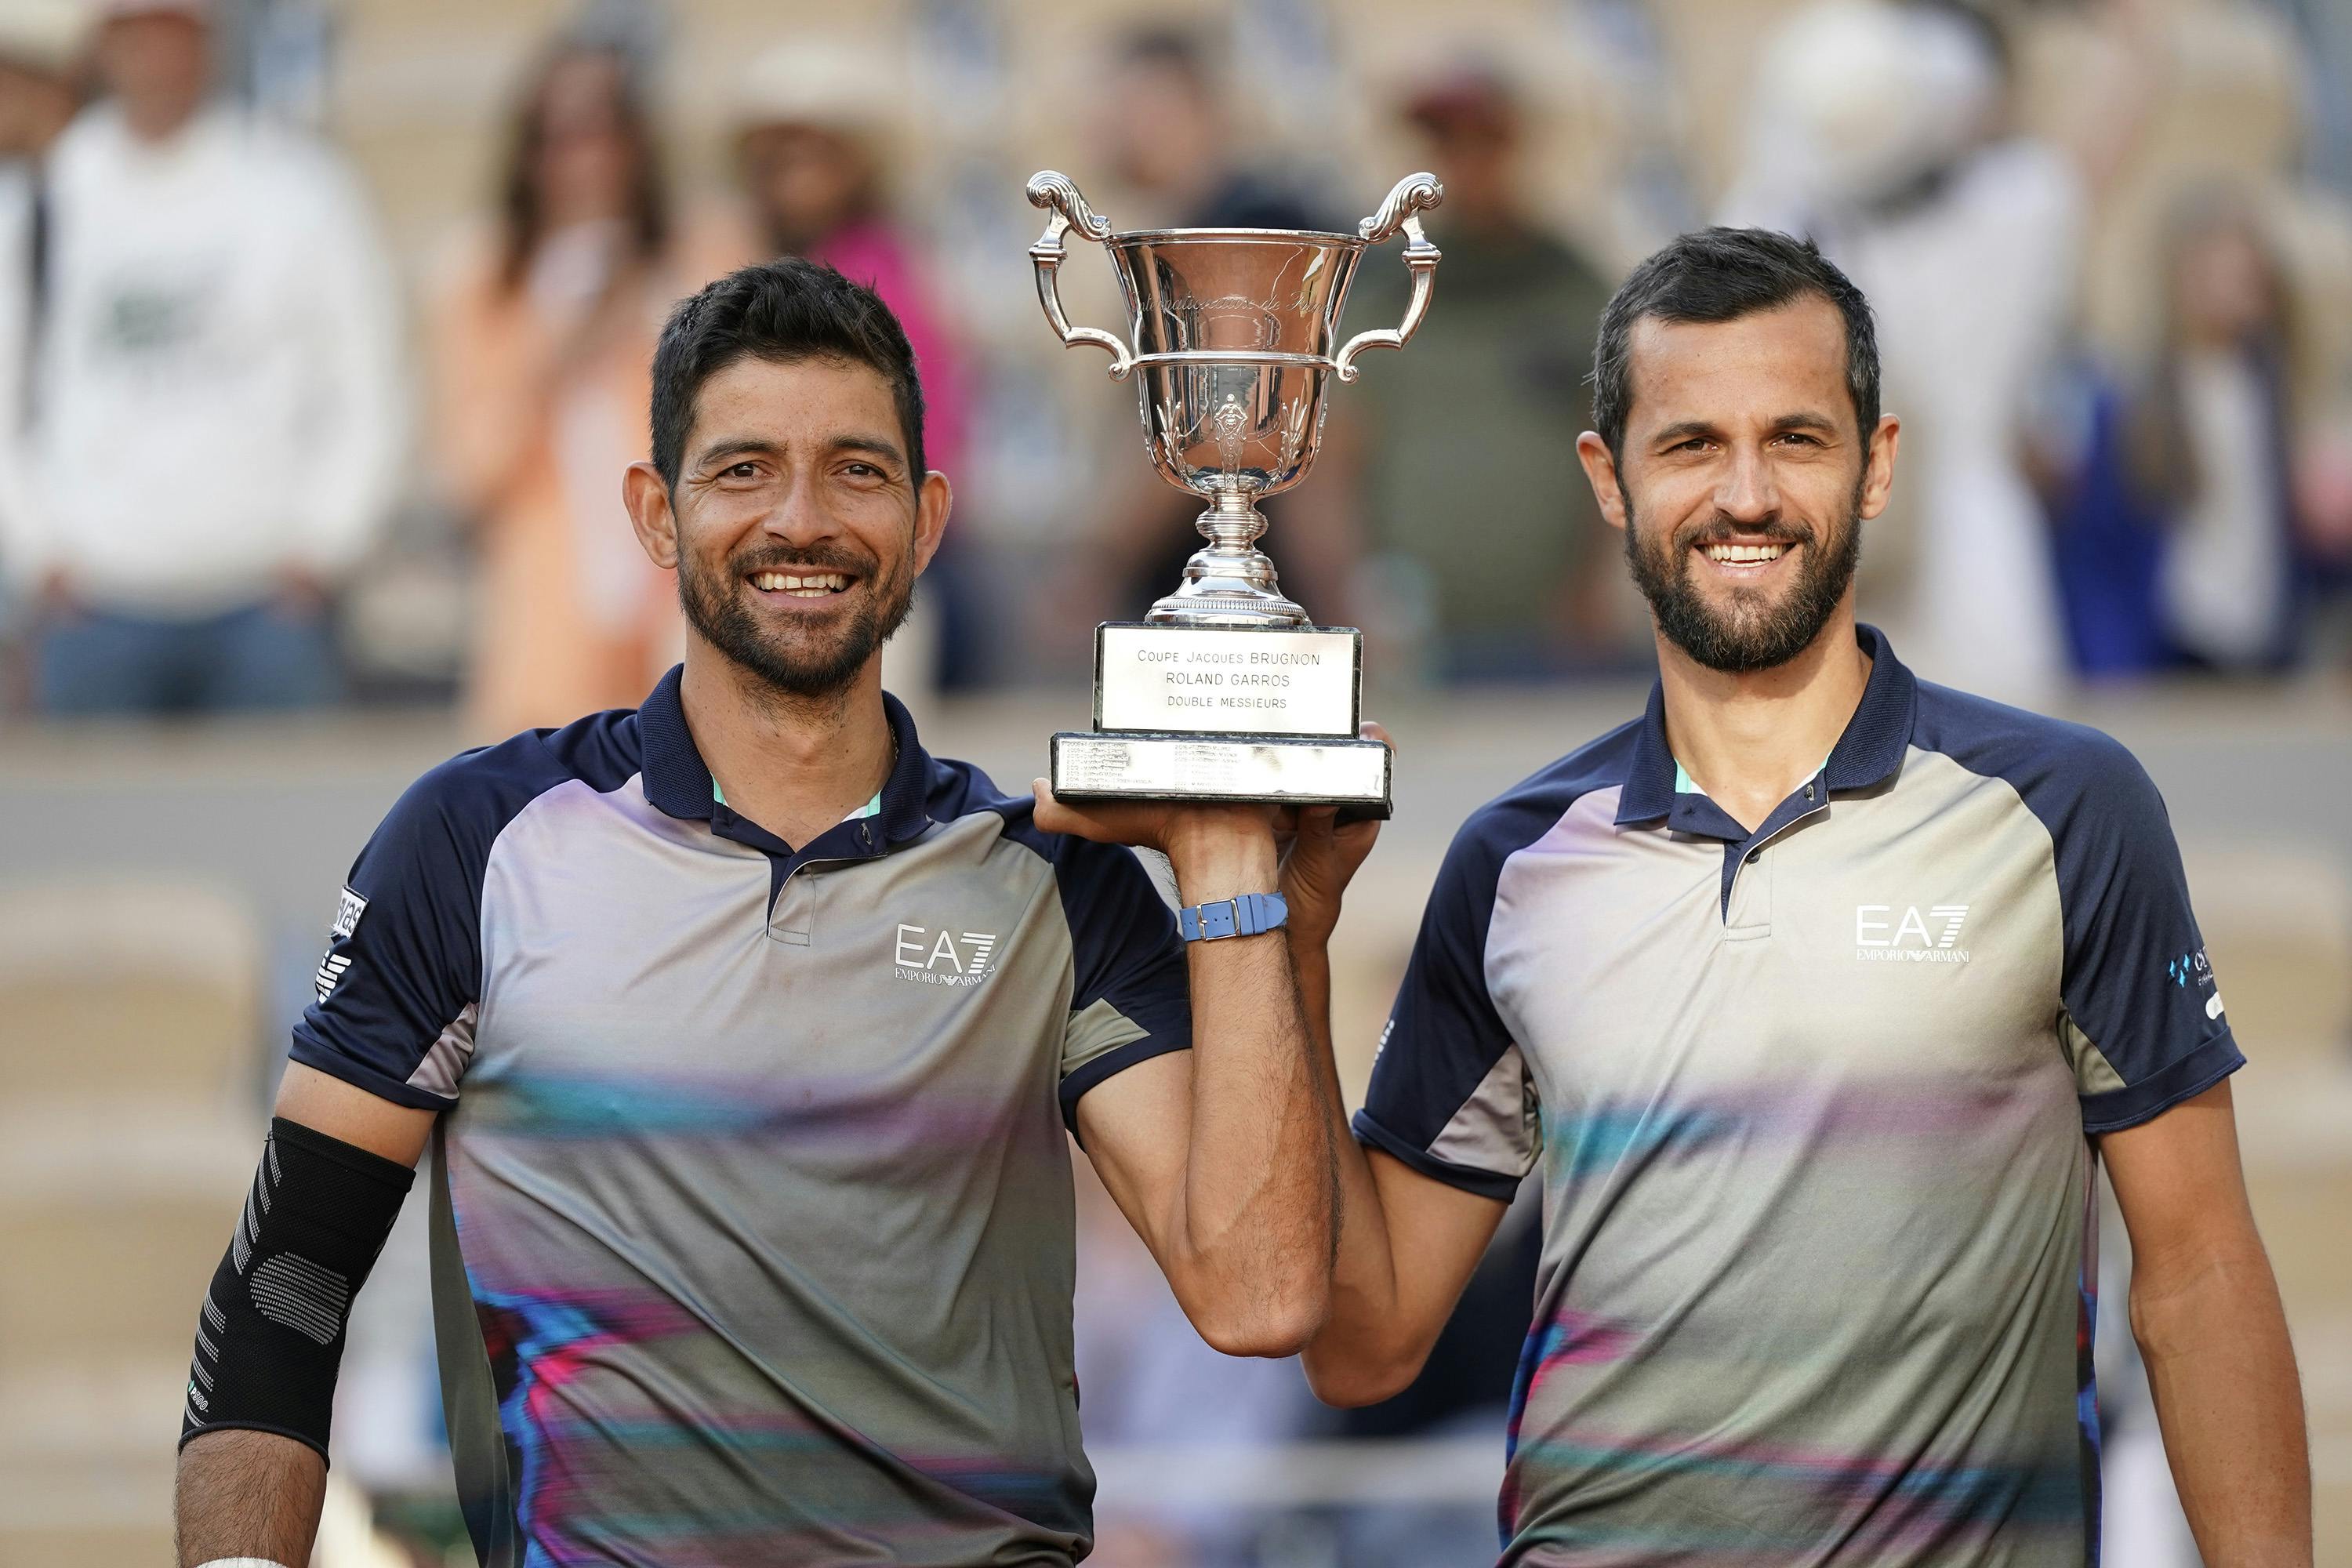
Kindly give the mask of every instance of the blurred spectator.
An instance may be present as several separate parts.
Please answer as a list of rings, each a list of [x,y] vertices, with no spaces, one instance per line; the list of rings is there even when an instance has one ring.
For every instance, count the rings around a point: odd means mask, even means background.
[[[1169,226],[1314,229],[1322,226],[1305,201],[1235,153],[1235,132],[1241,107],[1215,67],[1203,39],[1187,31],[1149,26],[1118,38],[1092,116],[1097,156],[1118,178],[1123,231]],[[1139,618],[1152,603],[1178,586],[1184,563],[1202,542],[1191,526],[1206,503],[1166,484],[1149,462],[1125,456],[1114,465],[1113,488],[1096,515],[1101,524],[1083,579],[1088,591],[1067,597],[1092,617]],[[1263,509],[1277,525],[1285,513],[1285,498]],[[1117,603],[1103,603],[1102,585],[1118,584]]]
[[[2178,658],[2192,666],[2228,673],[2280,668],[2294,656],[2298,624],[2290,454],[2293,325],[2285,279],[2250,205],[2217,190],[2189,200],[2172,225],[2165,257],[2166,330],[2155,375],[2135,419],[2131,455],[2145,492],[2168,526],[2157,581],[2161,624]]]
[[[758,57],[747,74],[736,112],[738,174],[764,251],[820,260],[876,290],[897,314],[916,353],[924,395],[926,459],[954,480],[963,478],[971,396],[963,344],[924,267],[919,244],[888,212],[889,174],[901,125],[891,98],[875,86],[904,76],[878,49],[841,39],[797,37]],[[902,698],[914,687],[980,685],[996,639],[974,622],[978,601],[969,584],[970,546],[961,529],[951,527],[923,583],[916,613],[894,641],[886,679]]]
[[[107,98],[78,117],[52,149],[47,175],[47,287],[33,378],[29,498],[16,525],[10,572],[39,602],[35,680],[37,701],[55,712],[137,712],[308,704],[331,700],[340,686],[327,611],[334,588],[368,546],[394,493],[403,429],[394,289],[364,203],[330,153],[213,97],[215,6],[202,0],[112,0],[102,7],[94,61]]]
[[[677,618],[668,576],[654,569],[635,542],[621,503],[617,475],[644,452],[651,350],[665,310],[719,267],[697,267],[678,234],[642,82],[629,55],[600,41],[564,40],[540,62],[526,87],[509,134],[497,222],[450,267],[436,293],[432,324],[437,461],[454,502],[479,527],[481,561],[467,724],[484,736],[568,721],[584,711],[636,704],[671,658]]]
[[[50,224],[43,160],[79,107],[73,75],[82,44],[85,16],[78,0],[15,0],[0,12],[0,574],[12,571],[7,551],[27,510],[24,436],[32,413],[30,399],[33,358],[44,320],[50,280]],[[6,628],[5,595],[0,593],[0,629]]]
[[[737,115],[737,166],[765,251],[820,260],[877,290],[899,318],[917,353],[925,398],[925,447],[935,467],[954,476],[962,452],[969,415],[961,346],[919,258],[919,247],[887,214],[887,169],[897,122],[877,84],[900,75],[874,49],[840,41],[799,38],[761,54],[747,74]]]
[[[2084,344],[2071,353],[2045,392],[2041,416],[2024,441],[2029,469],[2042,494],[2053,529],[2053,558],[2073,668],[2091,679],[2139,678],[2167,668],[2171,659],[2157,602],[2157,579],[2164,550],[2160,521],[2150,512],[2129,456],[2132,400],[2122,378],[2097,352]]]
[[[1094,120],[1099,151],[1129,194],[1141,198],[1148,210],[1134,226],[1316,228],[1316,216],[1297,194],[1239,157],[1234,146],[1237,108],[1202,37],[1182,30],[1154,26],[1131,31],[1118,41]]]
[[[1590,421],[1587,385],[1598,317],[1611,289],[1593,264],[1537,221],[1526,207],[1522,104],[1497,68],[1479,63],[1431,78],[1403,105],[1446,192],[1429,226],[1444,254],[1428,321],[1403,355],[1367,361],[1363,379],[1336,395],[1326,459],[1294,504],[1294,559],[1328,562],[1325,575],[1369,556],[1371,581],[1356,617],[1391,636],[1414,625],[1425,641],[1419,662],[1443,679],[1542,679],[1607,655],[1610,598],[1620,577],[1572,440]],[[1346,312],[1349,331],[1395,325],[1405,310],[1410,279],[1391,247],[1365,255]]]
[[[1864,599],[1922,673],[2011,701],[2046,701],[2065,673],[2065,652],[2043,515],[2026,474],[2021,437],[2026,413],[2067,340],[2085,213],[2145,124],[2146,70],[2134,71],[2113,104],[2093,117],[2097,140],[2074,148],[2015,132],[2007,123],[2011,59],[1995,24],[1962,5],[1825,0],[1796,12],[1769,42],[1759,68],[1748,167],[1727,201],[1724,222],[1761,224],[1815,237],[1870,297],[1879,320],[1889,407],[1904,415],[1906,478],[1898,492],[1901,525],[1882,524],[1865,558]]]

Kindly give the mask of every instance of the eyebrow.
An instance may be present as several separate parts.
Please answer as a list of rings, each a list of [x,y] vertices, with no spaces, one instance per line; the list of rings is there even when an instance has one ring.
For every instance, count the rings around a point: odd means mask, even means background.
[[[828,446],[831,452],[861,452],[882,457],[899,468],[907,464],[906,455],[896,441],[883,436],[868,433],[850,433],[835,437]]]
[[[1664,447],[1694,438],[1721,439],[1720,428],[1711,422],[1704,420],[1685,420],[1665,426],[1652,437],[1648,444],[1654,447]],[[1811,410],[1800,410],[1779,416],[1770,426],[1772,434],[1815,430],[1834,434],[1839,429],[1836,422],[1826,415]]]
[[[719,463],[746,457],[776,456],[782,450],[778,443],[764,438],[746,436],[719,440],[696,454],[693,466],[698,471]],[[873,433],[853,432],[835,437],[825,447],[829,453],[864,453],[883,458],[898,467],[904,467],[908,459],[896,441]]]
[[[1671,446],[1695,437],[1719,438],[1720,431],[1714,424],[1702,420],[1683,420],[1668,426],[1653,435],[1648,444],[1654,447]]]
[[[757,437],[739,437],[716,442],[697,453],[692,467],[698,470],[707,468],[718,461],[750,456],[767,456],[775,454],[780,448],[772,442]]]

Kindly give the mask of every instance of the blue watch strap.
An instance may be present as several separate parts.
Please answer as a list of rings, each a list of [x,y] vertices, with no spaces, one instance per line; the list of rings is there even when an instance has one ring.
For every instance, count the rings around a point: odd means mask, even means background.
[[[1259,934],[1281,928],[1287,921],[1287,905],[1279,893],[1248,893],[1224,900],[1179,910],[1180,932],[1187,942]]]

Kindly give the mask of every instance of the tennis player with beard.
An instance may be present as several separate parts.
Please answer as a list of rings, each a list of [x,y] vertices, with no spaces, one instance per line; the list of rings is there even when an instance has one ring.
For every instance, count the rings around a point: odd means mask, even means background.
[[[1644,715],[1557,762],[1474,815],[1445,857],[1341,1171],[1344,1221],[1330,1315],[1305,1356],[1317,1392],[1349,1405],[1395,1394],[1420,1368],[1523,1174],[1540,1167],[1545,1229],[1536,1308],[1513,1402],[1501,1519],[1506,1564],[1945,1565],[2074,1568],[2098,1561],[2098,1447],[2091,1368],[2094,1164],[2105,1162],[2133,1242],[2130,1324],[2146,1355],[2175,1476],[2206,1563],[2302,1568],[2312,1561],[2308,1474],[2295,1370],[2278,1296],[2242,1184],[2228,1076],[2241,1066],[2159,796],[2134,759],[2106,736],[1917,680],[1852,608],[1862,526],[1883,510],[1894,475],[1899,425],[1882,412],[1869,307],[1812,246],[1758,230],[1713,230],[1678,239],[1636,269],[1603,314],[1583,466],[1654,612],[1660,676]],[[1292,940],[1311,1018],[1328,1034],[1328,938],[1342,886],[1373,832],[1317,820],[1291,865]]]
[[[394,808],[351,872],[247,1207],[202,1306],[179,1465],[180,1563],[303,1564],[317,1523],[343,1322],[429,1141],[436,1334],[458,1488],[483,1564],[1070,1564],[1088,1550],[1093,1481],[1080,1447],[1072,1350],[1073,1191],[1066,1128],[1075,1132],[1208,1342],[1235,1355],[1295,1352],[1324,1314],[1334,1228],[1333,1110],[1323,1103],[1284,938],[1269,810],[1132,805],[1081,814],[926,753],[905,709],[881,690],[877,661],[948,522],[949,482],[923,463],[921,393],[906,336],[878,298],[823,266],[780,260],[716,281],[675,310],[653,366],[652,457],[625,474],[627,509],[647,553],[678,574],[688,654],[643,704],[465,754],[425,775]],[[1185,901],[1248,913],[1236,935],[1189,944],[1125,842],[1165,851]]]

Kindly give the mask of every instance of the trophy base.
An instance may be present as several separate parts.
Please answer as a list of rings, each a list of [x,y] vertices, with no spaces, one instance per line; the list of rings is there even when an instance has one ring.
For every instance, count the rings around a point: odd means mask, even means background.
[[[1301,736],[1062,732],[1051,738],[1051,781],[1055,795],[1067,800],[1144,800],[1339,805],[1342,820],[1387,819],[1392,808],[1390,750],[1378,741]]]

